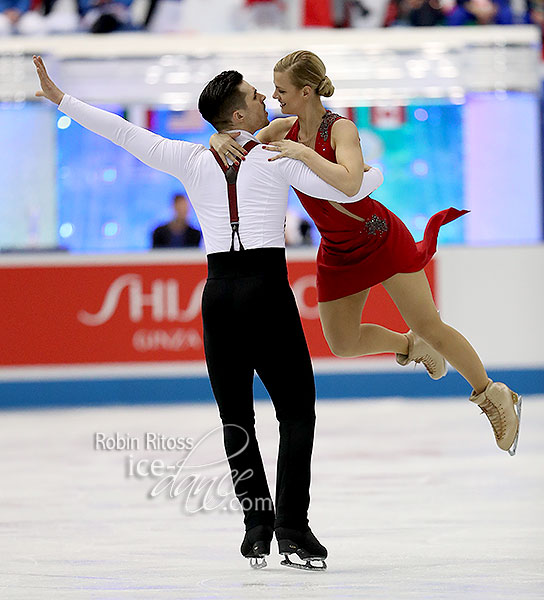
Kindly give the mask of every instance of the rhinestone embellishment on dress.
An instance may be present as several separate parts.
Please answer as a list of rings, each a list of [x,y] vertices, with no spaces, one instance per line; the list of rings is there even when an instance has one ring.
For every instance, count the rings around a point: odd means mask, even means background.
[[[330,127],[334,122],[340,118],[341,118],[339,114],[333,113],[328,109],[325,115],[324,115],[318,131],[319,134],[322,140],[326,142],[328,140]]]
[[[368,235],[378,235],[381,237],[384,233],[388,231],[387,224],[385,220],[380,218],[374,214],[371,218],[366,220],[365,225],[366,230]]]

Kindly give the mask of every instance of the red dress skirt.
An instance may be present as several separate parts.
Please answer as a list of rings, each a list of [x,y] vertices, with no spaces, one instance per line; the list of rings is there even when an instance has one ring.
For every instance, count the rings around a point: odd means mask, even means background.
[[[416,272],[424,268],[436,251],[438,233],[441,226],[456,219],[469,211],[450,208],[439,212],[432,216],[427,224],[423,240],[417,243],[403,222],[383,205],[369,196],[356,202],[341,205],[356,217],[342,213],[330,203],[321,199],[313,198],[295,190],[302,204],[322,236],[317,257],[317,293],[319,303],[336,300],[362,291],[380,283],[398,273]],[[331,129],[334,122],[342,116],[327,111],[316,136],[315,151],[332,162],[336,162],[335,153],[331,146]],[[285,138],[298,141],[299,124],[297,119]]]

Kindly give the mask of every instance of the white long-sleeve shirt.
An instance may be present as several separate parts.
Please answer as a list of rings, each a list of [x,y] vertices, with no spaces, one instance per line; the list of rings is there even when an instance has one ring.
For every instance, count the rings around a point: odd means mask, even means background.
[[[87,104],[65,93],[58,109],[86,128],[110,140],[123,148],[147,165],[176,177],[183,185],[192,204],[201,227],[207,254],[229,251],[231,243],[231,232],[227,186],[224,173],[210,150],[199,144],[165,138],[129,122],[119,116]],[[381,172],[374,168],[364,174],[362,186],[358,194],[348,197],[319,178],[301,161],[285,158],[269,162],[271,154],[259,145],[248,153],[239,170],[237,184],[240,236],[244,248],[285,247],[284,225],[287,206],[289,185],[313,197],[343,203],[358,201],[371,193],[384,182]],[[243,145],[250,140],[259,140],[246,131],[242,131],[236,142]]]

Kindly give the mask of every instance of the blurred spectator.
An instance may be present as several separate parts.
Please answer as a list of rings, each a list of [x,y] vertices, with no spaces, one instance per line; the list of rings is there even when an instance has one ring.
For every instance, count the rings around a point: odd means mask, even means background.
[[[528,24],[533,24],[539,27],[541,31],[541,37],[543,41],[541,51],[543,60],[544,58],[544,0],[526,0],[526,10],[523,21]]]
[[[201,232],[195,228],[191,227],[187,221],[187,217],[189,209],[189,203],[187,197],[182,194],[175,194],[173,198],[173,204],[175,215],[173,220],[166,224],[157,227],[153,232],[153,248],[168,248],[195,247],[199,246],[201,238]]]
[[[108,33],[116,31],[128,31],[136,29],[132,23],[130,8],[133,0],[77,0],[79,12],[82,18],[81,23],[83,29],[92,33]]]
[[[398,13],[398,4],[403,0],[334,0],[332,4],[334,27],[374,28],[393,25]]]
[[[392,0],[389,6],[385,22],[386,27],[395,25],[416,26],[433,26],[445,24],[445,13],[448,12],[445,1],[439,0]]]
[[[63,33],[76,32],[79,27],[79,19],[78,8],[76,0],[43,0],[42,4],[43,8],[43,14],[45,15],[46,27],[48,33]]]
[[[513,17],[510,5],[508,0],[457,0],[457,5],[447,16],[446,24],[454,26],[473,24],[483,25],[490,24],[504,25],[513,24]]]
[[[362,19],[366,17],[371,13],[365,2],[361,0],[333,0],[333,19],[334,27],[340,28],[345,27],[352,27],[354,24],[354,16],[356,12]]]
[[[0,35],[20,34],[29,35],[43,35],[46,31],[46,26],[43,16],[36,10],[31,10],[31,0],[0,0]]]
[[[147,30],[153,33],[172,33],[179,32],[181,28],[181,16],[182,0],[150,0],[147,12],[144,18],[143,27]]]
[[[285,7],[282,0],[245,0],[245,6],[248,23],[249,28],[266,29],[280,29],[285,27]]]
[[[288,207],[285,220],[285,240],[286,246],[310,246],[314,244],[312,237],[312,227],[309,221],[305,220],[296,212]]]
[[[528,23],[537,25],[544,29],[544,0],[526,0],[526,11],[525,22]]]
[[[432,26],[439,25],[444,23],[444,14],[439,0],[405,0],[402,4],[404,5],[406,12],[406,19],[409,25],[414,26]]]

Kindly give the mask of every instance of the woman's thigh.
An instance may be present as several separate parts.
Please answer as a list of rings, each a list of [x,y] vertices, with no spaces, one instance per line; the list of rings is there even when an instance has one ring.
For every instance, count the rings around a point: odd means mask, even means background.
[[[320,302],[318,305],[320,317],[325,338],[333,351],[336,344],[353,339],[358,339],[362,313],[367,298],[370,290],[369,289],[335,300],[327,302]]]
[[[422,270],[414,273],[399,273],[388,279],[382,284],[396,305],[408,327],[423,337],[437,324],[440,323],[440,317],[434,301],[426,273]]]

